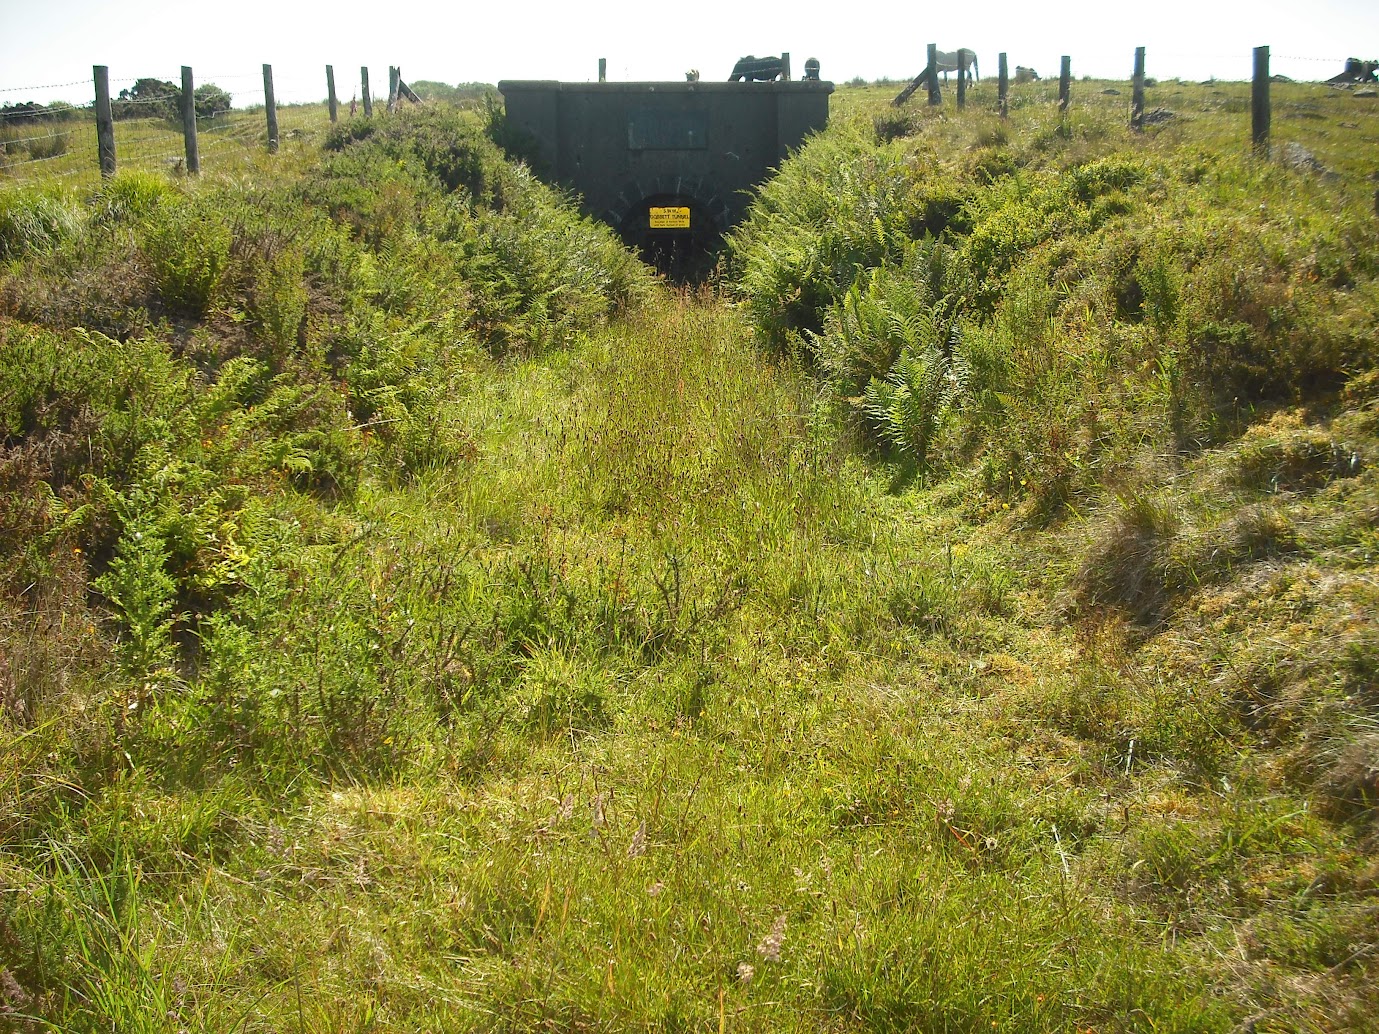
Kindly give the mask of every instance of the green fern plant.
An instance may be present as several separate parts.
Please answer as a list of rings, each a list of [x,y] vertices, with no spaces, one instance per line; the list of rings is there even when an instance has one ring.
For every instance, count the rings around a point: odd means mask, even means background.
[[[122,667],[131,678],[148,683],[169,672],[176,653],[172,640],[173,606],[176,596],[176,583],[168,571],[169,551],[153,520],[144,515],[134,517],[126,526],[108,570],[93,582],[93,586],[106,597],[124,628],[125,636],[120,645]]]
[[[167,307],[188,316],[202,318],[207,314],[221,284],[230,261],[231,231],[214,213],[194,211],[190,206],[170,206],[157,210],[143,228],[141,250],[150,267],[159,296]]]
[[[965,394],[970,370],[959,350],[960,334],[955,328],[945,346],[929,345],[904,351],[884,379],[873,378],[866,391],[861,407],[887,440],[900,451],[913,459],[922,473],[929,469],[932,446],[939,432],[957,410]]]
[[[926,306],[915,284],[895,278],[885,267],[878,267],[852,285],[838,306],[828,316],[823,335],[808,335],[813,353],[825,378],[834,383],[848,396],[854,396],[869,382],[891,370],[899,356],[907,350],[916,350],[937,336],[932,313]]]
[[[304,281],[304,257],[298,250],[281,249],[252,263],[252,285],[247,294],[247,309],[259,336],[269,348],[279,366],[296,351],[308,309],[308,296]]]

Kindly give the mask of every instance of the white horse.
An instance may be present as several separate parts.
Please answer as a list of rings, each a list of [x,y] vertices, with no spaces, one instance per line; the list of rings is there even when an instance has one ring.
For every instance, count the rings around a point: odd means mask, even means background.
[[[944,81],[947,82],[948,73],[958,71],[961,66],[961,59],[965,59],[969,82],[980,78],[977,74],[977,58],[975,52],[966,48],[961,48],[957,51],[953,52],[936,51],[937,71],[942,72],[944,76]]]

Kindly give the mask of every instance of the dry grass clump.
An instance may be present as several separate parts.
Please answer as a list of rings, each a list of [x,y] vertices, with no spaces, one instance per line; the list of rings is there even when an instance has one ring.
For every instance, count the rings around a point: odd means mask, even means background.
[[[1372,720],[1353,720],[1352,727],[1343,731],[1328,751],[1330,757],[1325,760],[1318,786],[1324,813],[1337,818],[1345,818],[1360,815],[1374,816],[1379,808],[1379,733]],[[1373,668],[1372,658],[1368,667]]]
[[[1334,479],[1356,477],[1369,463],[1355,440],[1339,439],[1318,426],[1304,424],[1297,413],[1283,413],[1266,422],[1249,428],[1241,438],[1233,459],[1235,481],[1242,487],[1275,493],[1282,492],[1315,491]]]
[[[1088,603],[1121,608],[1138,622],[1151,625],[1162,622],[1171,595],[1179,586],[1170,548],[1182,520],[1172,505],[1146,492],[1122,497],[1112,516],[1090,545],[1073,579],[1074,588]]]

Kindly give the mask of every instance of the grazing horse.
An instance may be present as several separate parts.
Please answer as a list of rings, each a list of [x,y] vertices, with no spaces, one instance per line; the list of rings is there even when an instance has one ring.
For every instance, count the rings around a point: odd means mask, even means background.
[[[948,72],[959,71],[961,60],[965,58],[968,74],[968,80],[973,81],[978,78],[977,73],[977,58],[974,51],[966,48],[961,48],[957,51],[951,52],[936,51],[937,71],[942,72],[946,83]]]
[[[728,78],[729,82],[742,81],[771,81],[781,77],[783,70],[783,61],[775,56],[759,58],[749,55],[738,60]]]
[[[1040,76],[1033,68],[1024,66],[1016,66],[1015,82],[1020,83],[1026,83],[1040,80]]]

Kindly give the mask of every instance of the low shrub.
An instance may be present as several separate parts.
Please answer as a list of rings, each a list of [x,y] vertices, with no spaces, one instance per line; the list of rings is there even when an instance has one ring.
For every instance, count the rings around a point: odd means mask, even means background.
[[[923,119],[912,109],[889,109],[883,113],[873,117],[873,129],[878,143],[888,143],[898,138],[915,135],[923,125]]]
[[[153,285],[162,304],[172,313],[196,319],[204,318],[215,302],[230,260],[232,234],[222,215],[211,206],[186,202],[156,208],[140,225],[140,252],[150,269]]]
[[[29,159],[39,161],[55,158],[67,153],[70,145],[70,136],[65,133],[56,132],[45,136],[41,136],[29,141],[27,147]]]

